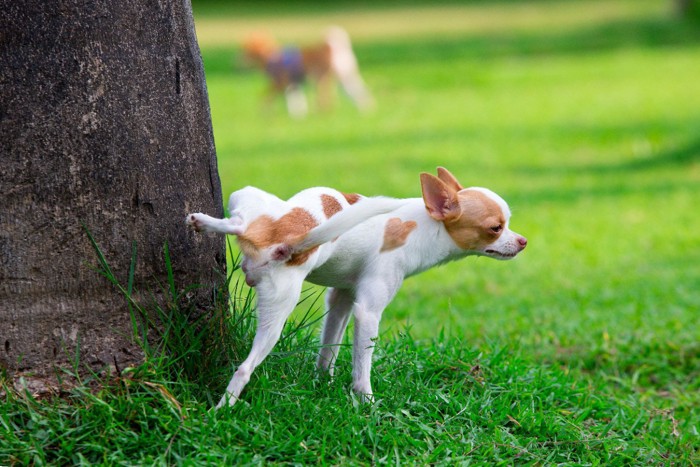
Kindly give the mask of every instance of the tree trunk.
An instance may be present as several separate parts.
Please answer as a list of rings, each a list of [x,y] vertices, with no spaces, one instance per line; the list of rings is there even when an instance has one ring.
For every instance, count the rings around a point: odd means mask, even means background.
[[[222,203],[203,68],[195,36],[190,0],[21,0],[0,0],[0,148],[1,152],[0,201],[0,365],[12,373],[45,375],[79,353],[81,361],[97,368],[117,362],[121,367],[141,358],[131,339],[130,319],[124,298],[87,264],[97,261],[82,224],[90,230],[117,276],[126,284],[133,240],[138,246],[136,286],[143,290],[158,290],[157,283],[167,284],[163,248],[167,240],[178,286],[197,284],[213,285],[226,264],[223,239],[191,234],[184,226],[185,215],[193,210],[222,214]]]

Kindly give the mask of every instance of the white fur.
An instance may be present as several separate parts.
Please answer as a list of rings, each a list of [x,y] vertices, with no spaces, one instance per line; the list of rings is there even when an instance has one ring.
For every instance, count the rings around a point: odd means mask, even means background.
[[[188,215],[186,222],[198,230],[241,235],[254,219],[263,214],[278,219],[295,207],[303,207],[319,222],[300,242],[290,245],[274,245],[243,261],[243,268],[248,283],[255,286],[258,298],[258,317],[257,330],[250,353],[234,374],[218,407],[233,403],[238,399],[252,372],[270,352],[277,341],[287,318],[297,303],[304,280],[330,288],[326,300],[328,311],[321,336],[321,347],[316,366],[332,375],[339,344],[352,313],[355,320],[355,332],[353,342],[353,389],[368,401],[372,399],[370,376],[372,355],[382,313],[400,287],[404,279],[438,264],[472,255],[483,255],[501,259],[510,259],[525,247],[526,239],[507,229],[510,212],[507,205],[499,196],[487,189],[476,188],[498,204],[506,220],[502,233],[496,241],[481,249],[463,251],[451,238],[443,223],[431,217],[422,198],[400,200],[387,198],[364,198],[350,206],[341,193],[329,188],[313,188],[303,191],[286,201],[250,186],[231,194],[229,208],[232,218],[216,219],[200,213]],[[398,217],[403,221],[413,221],[418,225],[408,236],[404,245],[389,251],[381,252],[387,220]],[[329,219],[325,218],[320,198],[322,194],[333,196],[343,208]],[[319,246],[302,265],[291,266],[286,263],[292,253]]]
[[[326,34],[326,42],[331,49],[331,65],[341,85],[344,90],[361,111],[370,109],[374,106],[374,102],[360,74],[358,63],[353,51],[349,34],[343,29],[337,26],[330,27]]]
[[[288,113],[291,117],[299,119],[305,117],[308,113],[308,103],[305,95],[302,89],[297,85],[290,85],[285,91],[285,95]]]

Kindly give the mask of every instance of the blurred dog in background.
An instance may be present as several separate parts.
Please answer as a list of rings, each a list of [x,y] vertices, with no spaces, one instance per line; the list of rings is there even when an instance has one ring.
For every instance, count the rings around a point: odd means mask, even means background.
[[[278,95],[285,95],[288,112],[291,116],[297,118],[304,117],[308,112],[308,104],[302,86],[305,81],[310,82],[316,86],[319,108],[324,109],[330,108],[334,93],[334,83],[337,81],[345,92],[360,110],[367,110],[373,107],[373,100],[360,74],[356,57],[353,52],[349,35],[344,29],[335,26],[328,29],[322,43],[305,47],[280,47],[273,37],[266,33],[254,33],[243,43],[245,58],[266,72],[270,80],[270,86],[267,97],[268,103]]]

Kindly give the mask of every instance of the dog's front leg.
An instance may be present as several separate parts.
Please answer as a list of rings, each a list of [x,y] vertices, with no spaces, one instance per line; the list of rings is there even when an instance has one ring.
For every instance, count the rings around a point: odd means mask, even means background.
[[[302,118],[306,116],[308,112],[308,105],[306,97],[303,90],[299,85],[289,85],[285,91],[285,96],[289,115],[294,118]]]
[[[248,382],[253,371],[267,356],[279,339],[286,320],[294,308],[300,296],[304,275],[283,265],[287,270],[283,271],[279,269],[263,279],[255,288],[258,297],[257,314],[258,318],[257,327],[251,350],[248,356],[235,372],[227,387],[226,392],[217,405],[217,409],[225,405],[233,405],[239,397],[243,389]]]
[[[396,284],[389,284],[379,280],[375,281],[368,281],[357,290],[357,298],[353,310],[355,322],[354,327],[353,356],[353,390],[362,397],[362,401],[373,402],[373,394],[370,380],[372,360],[375,342],[378,337],[379,324],[383,310],[393,298],[400,285],[400,281]]]

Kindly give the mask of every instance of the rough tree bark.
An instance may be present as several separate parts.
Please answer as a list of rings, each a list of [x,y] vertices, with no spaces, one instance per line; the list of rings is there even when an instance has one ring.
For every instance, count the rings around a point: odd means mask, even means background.
[[[213,284],[225,265],[224,240],[190,234],[183,226],[187,211],[222,212],[222,203],[203,68],[195,34],[189,0],[0,0],[0,365],[13,374],[30,372],[43,376],[75,355],[78,344],[82,362],[99,367],[117,362],[122,366],[139,358],[131,339],[130,319],[123,299],[107,281],[85,265],[96,258],[82,225],[91,231],[117,275],[126,283],[133,240],[140,251],[135,280],[142,289],[166,282],[162,247],[167,240],[178,285]]]

